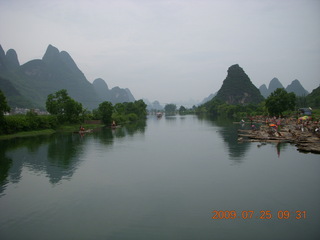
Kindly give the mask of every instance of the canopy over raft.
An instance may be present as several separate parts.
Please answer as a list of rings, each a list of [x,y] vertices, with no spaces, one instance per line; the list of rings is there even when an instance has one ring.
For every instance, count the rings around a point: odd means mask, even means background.
[[[313,119],[309,116],[302,116],[304,117],[300,117],[299,120],[305,121]]]

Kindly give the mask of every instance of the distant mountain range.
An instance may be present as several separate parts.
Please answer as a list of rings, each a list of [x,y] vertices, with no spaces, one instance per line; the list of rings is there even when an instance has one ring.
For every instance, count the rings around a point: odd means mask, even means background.
[[[266,98],[273,92],[278,88],[282,88],[286,90],[288,92],[292,92],[296,94],[298,96],[307,96],[309,93],[301,84],[297,79],[293,81],[285,88],[284,87],[280,81],[276,78],[274,78],[270,81],[268,89],[265,84],[261,85],[259,88],[261,94]]]
[[[83,106],[89,109],[96,109],[100,103],[104,101],[109,101],[113,103],[136,101],[129,89],[124,89],[117,87],[109,89],[105,81],[100,78],[96,79],[92,84],[88,81],[82,72],[78,67],[70,55],[65,51],[59,51],[56,47],[49,45],[42,59],[32,60],[22,65],[19,63],[17,54],[14,49],[10,49],[5,53],[0,44],[0,88],[4,93],[11,107],[36,108],[44,109],[46,100],[48,95],[62,89],[66,89],[71,97],[83,104]]]
[[[214,99],[218,99],[229,104],[238,104],[257,103],[268,97],[268,96],[278,88],[284,88],[288,92],[292,92],[299,96],[307,96],[309,93],[301,84],[297,79],[295,80],[285,88],[283,86],[281,82],[277,78],[273,78],[270,82],[268,87],[264,84],[258,89],[254,86],[249,78],[242,68],[237,64],[236,64],[229,67],[227,76],[218,92],[211,94],[202,101],[199,105],[201,105]]]
[[[160,111],[164,109],[164,108],[160,103],[160,102],[156,100],[152,102],[151,103],[148,99],[144,99],[142,100],[146,103],[144,104],[147,104],[147,110],[150,111]]]
[[[206,97],[200,102],[201,103],[197,105],[201,105],[213,99],[217,94],[217,91],[216,93],[212,93],[207,97]]]

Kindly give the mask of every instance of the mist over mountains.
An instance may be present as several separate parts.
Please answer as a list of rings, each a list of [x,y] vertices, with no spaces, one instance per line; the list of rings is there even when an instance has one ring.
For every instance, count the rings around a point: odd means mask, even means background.
[[[83,104],[83,106],[89,109],[96,109],[100,103],[104,101],[109,101],[113,103],[128,102],[136,101],[134,97],[129,89],[124,89],[117,87],[110,89],[104,80],[98,77],[92,84],[88,81],[83,73],[78,67],[70,55],[65,51],[59,51],[56,47],[49,45],[42,59],[31,60],[24,64],[20,65],[16,51],[14,49],[10,49],[5,53],[0,44],[0,88],[4,93],[11,107],[38,108],[45,109],[45,103],[48,95],[62,89],[66,89],[71,97]]]
[[[121,88],[117,86],[110,89],[106,81],[101,78],[97,78],[91,84],[87,79],[70,55],[65,51],[61,51],[49,44],[42,59],[37,59],[31,60],[24,64],[20,65],[16,51],[12,48],[5,52],[0,45],[0,88],[4,93],[10,106],[12,107],[33,108],[45,109],[45,103],[48,95],[62,89],[66,89],[71,97],[90,110],[97,108],[100,103],[104,101],[108,101],[112,103],[131,102],[136,100],[128,88]],[[272,92],[278,88],[285,88],[277,78],[273,78],[267,87],[265,83],[257,89],[245,72],[238,64],[231,66],[221,88],[216,93],[212,94],[203,100],[202,103],[209,101],[214,98],[216,98],[230,104],[243,104],[260,102],[263,98],[267,98]],[[298,96],[305,96],[309,94],[298,80],[296,79],[284,89],[289,92],[293,92]],[[146,101],[150,109],[162,109],[163,107],[159,102],[155,101],[153,103]],[[198,103],[188,101],[189,107]],[[186,105],[187,101],[175,104]]]

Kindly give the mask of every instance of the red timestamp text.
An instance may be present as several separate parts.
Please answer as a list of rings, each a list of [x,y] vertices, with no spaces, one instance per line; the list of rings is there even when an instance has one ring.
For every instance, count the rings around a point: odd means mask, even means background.
[[[263,219],[261,220],[268,219],[276,218],[279,219],[306,219],[307,217],[307,212],[304,210],[288,211],[290,210],[279,210],[275,212],[273,212],[269,210],[263,210],[259,211],[249,210],[238,211],[232,210],[215,210],[211,212],[213,214],[211,218],[216,220],[217,219]]]

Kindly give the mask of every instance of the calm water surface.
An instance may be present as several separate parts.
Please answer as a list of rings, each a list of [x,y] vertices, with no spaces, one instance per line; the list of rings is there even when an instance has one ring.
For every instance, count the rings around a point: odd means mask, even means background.
[[[0,160],[0,240],[29,239],[274,239],[320,239],[320,156],[315,154],[303,154],[298,152],[294,146],[286,144],[281,145],[252,143],[237,143],[237,126],[225,120],[214,120],[202,119],[195,116],[182,116],[164,117],[160,119],[150,116],[146,122],[114,130],[105,129],[83,136],[76,134],[66,134],[1,141]],[[215,211],[236,211],[237,215],[236,219],[212,219]],[[277,211],[290,211],[290,217],[286,219],[278,219]],[[242,211],[254,211],[251,218],[243,219]],[[297,211],[304,211],[301,219],[296,219]]]

